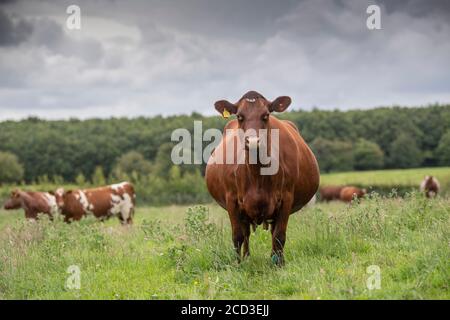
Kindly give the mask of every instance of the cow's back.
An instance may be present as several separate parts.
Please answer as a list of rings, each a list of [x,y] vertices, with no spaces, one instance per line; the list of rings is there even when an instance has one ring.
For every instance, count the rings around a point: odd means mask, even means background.
[[[342,186],[327,186],[320,188],[320,197],[322,201],[326,201],[337,200],[340,198],[340,193],[343,188]]]
[[[351,202],[356,196],[356,198],[360,198],[364,196],[365,192],[362,190],[356,187],[350,186],[343,188],[340,193],[340,200],[346,202]]]

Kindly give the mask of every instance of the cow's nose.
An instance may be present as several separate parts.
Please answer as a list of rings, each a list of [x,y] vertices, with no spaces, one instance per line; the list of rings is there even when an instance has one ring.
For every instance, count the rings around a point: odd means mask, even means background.
[[[257,148],[259,146],[260,142],[260,138],[256,136],[247,137],[249,136],[245,137],[245,147],[249,149]]]

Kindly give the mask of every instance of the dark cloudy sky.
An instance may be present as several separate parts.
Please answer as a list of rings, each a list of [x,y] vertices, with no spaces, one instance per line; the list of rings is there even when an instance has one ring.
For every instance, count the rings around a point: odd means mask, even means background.
[[[414,106],[437,102],[450,103],[450,1],[410,0],[372,1],[348,0],[185,0],[121,1],[115,0],[75,1],[0,1],[0,120],[21,118],[31,115],[47,118],[130,116],[189,113],[195,111],[205,114],[214,114],[214,100],[225,98],[234,101],[247,91],[253,89],[272,99],[279,95],[291,95],[294,109],[368,108],[395,104]],[[66,9],[71,3],[81,6],[82,30],[67,30],[66,25]],[[371,31],[366,28],[366,9],[369,4],[380,4],[382,29]]]

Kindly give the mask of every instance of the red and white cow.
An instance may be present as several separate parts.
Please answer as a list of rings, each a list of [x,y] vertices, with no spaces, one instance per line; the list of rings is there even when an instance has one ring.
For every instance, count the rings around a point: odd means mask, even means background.
[[[5,210],[24,209],[25,213],[25,217],[28,219],[37,219],[39,213],[43,213],[49,215],[52,219],[58,212],[58,208],[55,196],[50,193],[46,192],[29,192],[18,190],[14,190],[16,191],[11,192],[10,198],[5,202],[4,207]]]
[[[65,191],[62,187],[56,190],[55,195],[57,204],[65,218],[66,223],[73,220],[80,220],[83,216],[92,215],[102,220],[106,219],[112,216],[117,216],[122,224],[131,224],[133,218],[135,207],[135,199],[136,197],[133,185],[127,181],[122,183],[91,189],[82,189]]]

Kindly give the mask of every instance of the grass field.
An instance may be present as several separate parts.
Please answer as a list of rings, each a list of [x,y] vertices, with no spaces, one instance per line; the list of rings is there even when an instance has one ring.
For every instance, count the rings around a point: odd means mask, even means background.
[[[156,208],[140,207],[136,214],[135,225],[123,228],[115,219],[102,223],[89,219],[68,225],[57,219],[52,222],[42,218],[39,222],[25,222],[21,211],[6,212],[0,210],[0,299],[197,299],[401,299],[450,299],[450,199],[442,197],[431,201],[420,195],[412,195],[402,199],[374,197],[351,205],[340,203],[318,204],[293,215],[289,223],[286,246],[286,265],[281,268],[275,267],[270,260],[270,233],[259,228],[251,237],[251,256],[242,263],[237,265],[232,249],[230,229],[227,214],[215,205],[193,208],[174,206]],[[80,289],[69,289],[64,286],[70,274],[66,271],[71,264],[80,268]],[[381,288],[369,290],[367,284],[374,276],[366,271],[370,265],[380,269]]]
[[[389,170],[359,171],[349,172],[343,172],[324,174],[321,175],[321,185],[343,185],[354,184],[368,187],[372,187],[376,190],[379,187],[391,189],[401,187],[409,187],[418,189],[420,183],[426,175],[431,175],[436,177],[440,182],[443,193],[450,193],[450,167],[436,167],[434,168],[397,169]]]

